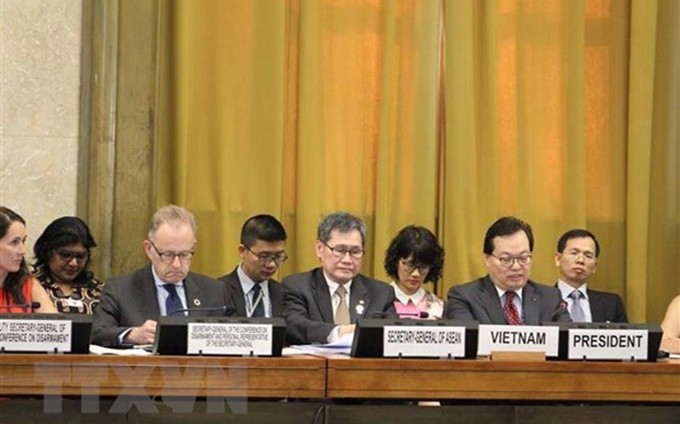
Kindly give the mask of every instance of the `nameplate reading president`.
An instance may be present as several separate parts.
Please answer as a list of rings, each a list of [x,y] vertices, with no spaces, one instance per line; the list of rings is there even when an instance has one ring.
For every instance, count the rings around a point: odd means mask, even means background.
[[[647,360],[648,352],[648,340],[649,334],[648,330],[632,329],[569,329],[568,344],[568,359],[619,360]]]

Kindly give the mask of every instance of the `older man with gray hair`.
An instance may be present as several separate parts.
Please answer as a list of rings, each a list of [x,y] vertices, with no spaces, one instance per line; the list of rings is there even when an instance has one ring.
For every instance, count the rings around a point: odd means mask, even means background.
[[[388,284],[367,277],[359,273],[366,239],[366,227],[362,220],[348,213],[336,212],[325,217],[318,226],[315,250],[322,266],[310,271],[289,276],[283,279],[284,316],[287,324],[287,340],[292,344],[305,344],[333,342],[344,335],[354,331],[356,319],[364,317],[396,317],[394,306],[394,292]]]
[[[132,273],[114,278],[107,282],[100,303],[94,312],[92,343],[105,346],[122,347],[128,345],[152,344],[155,339],[158,316],[187,315],[190,311],[192,316],[219,316],[234,310],[226,288],[221,282],[190,271],[192,258],[195,252],[197,226],[192,214],[184,208],[170,204],[158,210],[152,217],[147,239],[142,244],[149,261],[149,265]]]

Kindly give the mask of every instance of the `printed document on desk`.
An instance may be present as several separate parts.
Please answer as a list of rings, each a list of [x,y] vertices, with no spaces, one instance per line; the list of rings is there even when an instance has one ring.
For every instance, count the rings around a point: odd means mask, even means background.
[[[324,355],[337,354],[343,354],[348,355],[350,354],[353,338],[353,333],[349,333],[344,335],[334,342],[326,344],[306,345],[294,345],[290,348],[302,353],[309,354],[320,354]]]

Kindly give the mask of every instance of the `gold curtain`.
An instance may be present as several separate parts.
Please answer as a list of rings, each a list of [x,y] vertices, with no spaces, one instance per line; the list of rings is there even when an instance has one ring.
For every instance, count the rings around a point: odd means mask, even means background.
[[[444,296],[449,287],[485,273],[481,254],[484,231],[499,216],[513,214],[533,224],[536,240],[533,280],[555,282],[554,250],[558,235],[572,227],[587,227],[597,235],[604,250],[592,286],[623,295],[632,321],[658,321],[668,301],[680,290],[680,190],[678,186],[680,85],[680,9],[675,0],[384,0],[177,0],[164,2],[161,27],[164,37],[158,153],[158,205],[173,202],[190,208],[199,220],[199,246],[193,269],[218,277],[237,265],[236,249],[243,220],[256,213],[270,213],[281,218],[289,233],[288,249],[291,260],[282,267],[281,276],[317,266],[312,247],[319,218],[332,211],[345,210],[364,217],[370,230],[363,272],[384,279],[382,262],[388,242],[401,227],[414,222],[436,231],[447,252],[444,280],[435,291]]]

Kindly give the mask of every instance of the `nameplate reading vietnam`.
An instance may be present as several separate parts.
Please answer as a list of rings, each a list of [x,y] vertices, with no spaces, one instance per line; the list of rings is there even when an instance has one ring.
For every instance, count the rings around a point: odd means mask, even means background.
[[[559,328],[552,326],[521,326],[499,325],[479,325],[478,356],[488,356],[494,351],[529,352],[544,352],[547,357],[557,357],[559,344]]]
[[[648,330],[632,329],[569,329],[568,340],[568,359],[630,360],[646,360],[648,353]]]
[[[465,357],[465,327],[443,326],[383,326],[383,357],[390,357]]]
[[[54,352],[55,350],[59,352],[71,352],[72,324],[70,320],[13,319],[0,319],[0,349],[9,352]]]
[[[269,324],[237,323],[187,323],[187,354],[218,355],[224,355],[245,356],[249,355],[260,356],[271,356],[273,349],[273,326]]]

